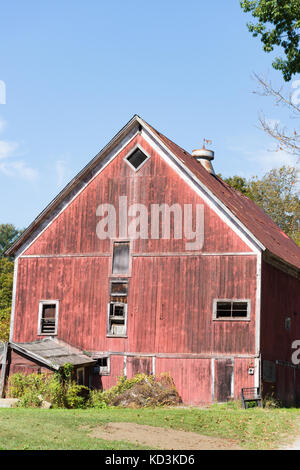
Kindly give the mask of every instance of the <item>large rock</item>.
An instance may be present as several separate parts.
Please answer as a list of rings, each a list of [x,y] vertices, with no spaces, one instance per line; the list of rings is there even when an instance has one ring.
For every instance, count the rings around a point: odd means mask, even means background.
[[[50,409],[52,406],[53,405],[49,402],[43,399],[43,398],[40,394],[38,397],[40,401],[40,407],[46,409]]]

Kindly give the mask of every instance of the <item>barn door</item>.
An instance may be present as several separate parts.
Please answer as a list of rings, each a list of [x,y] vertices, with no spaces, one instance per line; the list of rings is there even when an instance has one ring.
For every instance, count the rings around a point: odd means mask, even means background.
[[[214,386],[215,394],[215,400],[219,402],[225,402],[233,398],[233,361],[230,359],[216,359],[215,364],[215,388]]]
[[[127,378],[131,378],[138,374],[145,373],[143,374],[150,375],[152,372],[152,358],[150,357],[141,357],[137,356],[139,357],[128,357],[127,360]]]

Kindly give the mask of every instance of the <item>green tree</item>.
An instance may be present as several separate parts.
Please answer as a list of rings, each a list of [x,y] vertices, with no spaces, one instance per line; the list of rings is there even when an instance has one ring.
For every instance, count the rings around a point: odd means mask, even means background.
[[[10,315],[12,295],[14,263],[8,259],[4,257],[0,257],[0,341],[8,341],[9,333]]]
[[[241,0],[240,4],[244,12],[251,13],[256,22],[251,22],[247,24],[249,30],[255,37],[260,36],[263,44],[263,48],[265,52],[270,52],[274,50],[274,46],[283,48],[284,54],[284,58],[280,57],[276,57],[272,64],[274,69],[282,71],[284,81],[289,81],[293,75],[300,72],[300,53],[299,48],[300,34],[300,0]]]
[[[14,225],[10,224],[0,224],[0,257],[2,257],[7,249],[12,245],[15,240],[19,237],[22,232],[22,230],[18,230]]]
[[[273,169],[267,173],[260,179],[257,177],[253,177],[248,180],[237,176],[224,179],[229,185],[251,199],[265,211],[281,229],[297,243],[300,245],[300,203],[299,192],[296,190],[297,186],[297,169],[294,167],[284,166],[278,169]]]
[[[13,282],[13,276],[14,264],[11,259],[4,257],[5,252],[23,231],[17,229],[13,224],[0,224],[0,341],[8,341],[9,333],[10,317]]]
[[[244,178],[236,175],[232,177],[224,178],[219,174],[218,176],[219,176],[228,184],[233,188],[241,193],[246,196],[251,198],[251,194],[248,181]]]

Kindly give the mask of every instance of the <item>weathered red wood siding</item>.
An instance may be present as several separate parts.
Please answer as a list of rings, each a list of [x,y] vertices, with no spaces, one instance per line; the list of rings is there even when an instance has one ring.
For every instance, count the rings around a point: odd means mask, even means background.
[[[9,371],[10,375],[16,373],[28,374],[35,373],[39,374],[40,373],[53,373],[50,369],[42,365],[37,363],[14,351],[10,351],[10,362]]]
[[[115,385],[119,377],[123,376],[124,366],[124,357],[115,355],[110,358],[110,375],[97,376],[97,377],[93,376],[93,386],[96,388],[100,388],[107,389]]]
[[[39,300],[59,299],[58,337],[80,349],[93,351],[134,353],[138,356],[145,354],[201,354],[212,356],[255,355],[256,257],[249,248],[181,178],[156,153],[139,135],[127,148],[90,183],[27,250],[24,257],[19,258],[14,334],[12,339],[17,342],[37,340]],[[186,252],[184,239],[134,240],[132,246],[132,269],[129,281],[127,338],[106,338],[112,247],[111,240],[99,240],[96,235],[96,210],[100,203],[111,203],[118,207],[118,197],[128,196],[128,204],[143,203],[149,208],[152,203],[183,204],[204,204],[205,216],[204,246],[200,253]],[[210,359],[200,358],[190,359],[156,357],[156,372],[169,369],[186,402],[210,401],[211,397]],[[213,298],[242,299],[251,299],[251,321],[212,321]],[[124,161],[124,156],[138,141],[152,157],[136,174]],[[102,378],[104,387],[112,385],[116,377],[122,375],[124,368],[124,357],[111,355],[111,376]],[[138,360],[127,358],[128,375],[137,372]],[[148,371],[151,359],[139,363],[141,369]],[[238,253],[233,255],[223,253]]]
[[[157,374],[165,372],[169,372],[174,381],[176,387],[179,392],[184,403],[188,403],[196,405],[203,403],[207,403],[211,401],[211,359],[178,359],[158,358],[156,361],[156,370]]]
[[[147,353],[196,353],[255,354],[255,278],[256,268],[255,257],[219,256],[176,257],[142,257],[134,258],[128,298],[128,338],[106,338],[107,322],[107,304],[109,300],[109,287],[107,267],[108,258],[56,258],[51,260],[43,258],[24,258],[20,260],[18,280],[23,289],[18,289],[14,335],[14,342],[26,342],[36,340],[38,328],[38,312],[39,300],[50,299],[59,299],[58,337],[71,344],[84,350],[103,351],[117,351]],[[252,307],[251,321],[226,321],[212,320],[213,298],[250,298]],[[234,282],[234,272],[239,265],[239,278]],[[247,274],[252,273],[252,280]]]
[[[300,280],[292,276],[265,262],[262,267],[262,300],[261,313],[261,336],[262,368],[264,365],[264,360],[268,360],[275,364],[276,371],[276,378],[275,382],[271,382],[263,381],[264,393],[273,393],[287,405],[296,404],[300,405],[300,368],[295,366],[292,361],[292,355],[295,349],[292,349],[292,343],[296,340],[300,340],[300,298],[298,294],[300,291]],[[288,316],[291,320],[291,330],[285,329],[285,321]],[[286,364],[276,365],[276,361],[280,361]]]
[[[102,203],[109,203],[118,208],[119,196],[128,196],[128,205],[135,203],[145,204],[149,209],[151,204],[157,204],[166,203],[171,205],[178,202],[183,208],[183,204],[200,204],[204,202],[200,198],[188,185],[149,145],[142,137],[138,136],[95,178],[88,185],[68,207],[34,243],[24,254],[37,254],[110,253],[111,249],[110,240],[99,240],[96,235],[96,225],[100,218],[96,216],[96,209]],[[251,251],[247,245],[204,203],[205,208],[205,239],[203,251],[210,252],[246,252]],[[177,240],[172,237],[170,240],[135,240],[134,245],[134,252],[186,252],[185,239]],[[147,162],[136,174],[123,159],[127,154],[139,142],[152,157]]]

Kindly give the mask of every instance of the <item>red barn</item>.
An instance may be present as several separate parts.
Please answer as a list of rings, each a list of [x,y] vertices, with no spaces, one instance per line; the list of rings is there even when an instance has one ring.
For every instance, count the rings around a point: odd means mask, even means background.
[[[170,372],[184,403],[196,404],[240,398],[241,388],[257,386],[265,393],[273,393],[286,404],[300,403],[300,367],[297,363],[296,340],[300,339],[300,248],[253,202],[230,187],[215,175],[211,164],[212,152],[202,149],[190,154],[153,128],[138,116],[134,116],[109,143],[65,188],[34,221],[8,251],[8,255],[15,256],[15,269],[10,341],[2,352],[1,388],[7,375],[21,370],[26,372],[58,369],[65,362],[72,362],[76,368],[78,382],[94,387],[109,388],[123,374],[130,377],[140,372],[150,374]]]

